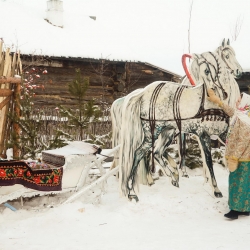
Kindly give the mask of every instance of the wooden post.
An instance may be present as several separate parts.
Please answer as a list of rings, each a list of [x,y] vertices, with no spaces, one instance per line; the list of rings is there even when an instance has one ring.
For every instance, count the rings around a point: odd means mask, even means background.
[[[5,158],[5,155],[3,151],[4,147],[4,140],[6,128],[6,122],[7,118],[8,108],[9,107],[8,102],[6,104],[6,98],[2,96],[0,96],[0,103],[5,103],[1,109],[0,114],[1,114],[0,125],[0,132],[1,130],[0,137],[0,153],[3,158]],[[3,75],[4,77],[8,77],[11,76],[11,63],[12,57],[10,54],[10,49],[8,48],[5,53],[5,57],[2,63],[4,65],[3,70]],[[10,83],[8,82],[3,82],[2,81],[0,90],[9,89],[10,87]]]
[[[16,78],[10,77],[4,78],[0,77],[0,84],[15,84],[14,99],[14,113],[15,111],[17,117],[19,118],[20,116],[20,100],[19,100],[21,88],[21,80],[20,78]],[[8,89],[0,89],[0,97],[4,98],[0,104],[0,110],[4,108],[6,109],[6,104],[7,106],[13,94],[12,90]],[[5,129],[3,127],[0,132],[0,140],[1,138],[0,144],[0,146],[1,154],[4,146]],[[18,159],[20,155],[20,153],[17,146],[13,146],[13,158]],[[14,131],[19,135],[20,135],[20,129],[18,124],[14,123],[13,126]],[[1,118],[1,122],[5,121],[4,124],[6,124],[7,113],[5,116]],[[2,157],[6,158],[6,155]]]
[[[17,83],[19,84],[16,84],[16,88],[14,92],[14,111],[17,118],[18,120],[20,117],[20,103],[21,87],[21,83]],[[13,159],[19,159],[20,155],[20,149],[16,146],[18,145],[14,145],[13,148]],[[16,134],[19,138],[20,135],[20,132],[21,130],[18,124],[16,123],[13,124],[13,129]]]

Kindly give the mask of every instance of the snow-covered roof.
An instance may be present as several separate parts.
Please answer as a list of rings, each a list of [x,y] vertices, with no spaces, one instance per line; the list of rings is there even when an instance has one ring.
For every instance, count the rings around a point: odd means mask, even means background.
[[[143,64],[150,66],[154,68],[156,68],[164,72],[174,76],[174,77],[181,78],[181,76],[168,70],[162,68],[147,62],[146,62]]]
[[[112,27],[107,27],[100,22],[92,19],[85,13],[80,13],[80,8],[77,12],[77,2],[71,3],[64,1],[64,28],[56,27],[50,24],[45,20],[46,16],[46,0],[37,0],[33,3],[27,0],[19,1],[8,1],[0,2],[0,9],[2,10],[1,19],[6,21],[1,26],[0,37],[2,37],[6,45],[11,47],[13,50],[18,49],[24,54],[41,54],[51,56],[55,56],[95,58],[102,58],[120,60],[138,60],[135,55],[129,51],[129,48],[124,47],[125,45],[121,45],[120,41],[113,36],[110,35]]]
[[[0,20],[0,38],[4,39],[5,45],[20,50],[22,54],[39,54],[50,56],[91,58],[98,59],[102,58],[119,61],[135,61],[146,62],[177,73],[183,76],[184,72],[181,63],[181,57],[184,53],[188,53],[188,30],[190,1],[176,0],[84,0],[63,0],[63,28],[55,27],[46,21],[47,0],[0,0],[1,15]],[[233,46],[240,64],[245,68],[249,68],[249,61],[246,56],[249,50],[249,28],[250,18],[247,12],[250,6],[250,2],[243,0],[232,0],[226,4],[227,9],[222,1],[214,0],[208,1],[201,0],[194,2],[191,23],[190,41],[191,45],[191,53],[199,53],[216,50],[223,38],[231,38],[230,31],[241,12],[244,18],[239,36]],[[223,9],[223,15],[220,14]]]

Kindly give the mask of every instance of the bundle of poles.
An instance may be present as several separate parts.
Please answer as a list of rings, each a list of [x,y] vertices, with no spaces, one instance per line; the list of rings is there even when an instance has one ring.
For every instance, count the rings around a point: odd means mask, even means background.
[[[6,158],[7,142],[10,135],[11,131],[15,130],[18,134],[20,131],[18,124],[13,124],[9,118],[8,114],[13,113],[18,117],[20,114],[19,102],[21,87],[21,83],[22,65],[20,57],[20,52],[12,52],[9,47],[5,47],[4,43],[2,39],[0,39],[0,155],[2,158]],[[19,154],[19,149],[15,146],[13,148],[13,158],[18,158]]]

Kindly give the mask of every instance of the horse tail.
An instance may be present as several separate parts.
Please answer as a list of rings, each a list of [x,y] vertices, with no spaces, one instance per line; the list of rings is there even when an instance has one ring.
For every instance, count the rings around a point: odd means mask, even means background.
[[[112,149],[120,144],[120,136],[122,120],[122,111],[123,103],[125,98],[123,97],[124,98],[120,98],[114,101],[111,107],[110,113],[111,112],[112,131]],[[119,152],[114,155],[114,158],[111,169],[117,166],[119,163],[118,158],[119,160]]]
[[[116,147],[120,142],[120,134],[122,119],[122,109],[124,100],[124,96],[123,98],[120,98],[114,101],[111,107],[111,112],[112,130],[112,148]]]
[[[143,94],[143,89],[133,92],[126,96],[123,104],[122,115],[122,124],[121,129],[120,140],[119,167],[119,183],[121,195],[128,196],[127,181],[131,171],[134,157],[135,150],[140,146],[144,138],[144,136],[140,118],[140,99]],[[136,174],[135,183],[137,184],[134,186],[138,186],[138,179]]]

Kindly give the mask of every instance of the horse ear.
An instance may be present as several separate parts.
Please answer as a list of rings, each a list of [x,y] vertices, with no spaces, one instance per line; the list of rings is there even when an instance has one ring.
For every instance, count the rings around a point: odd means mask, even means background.
[[[225,44],[225,37],[222,42],[222,45],[224,48]]]
[[[228,38],[227,45],[230,45],[230,40]]]

